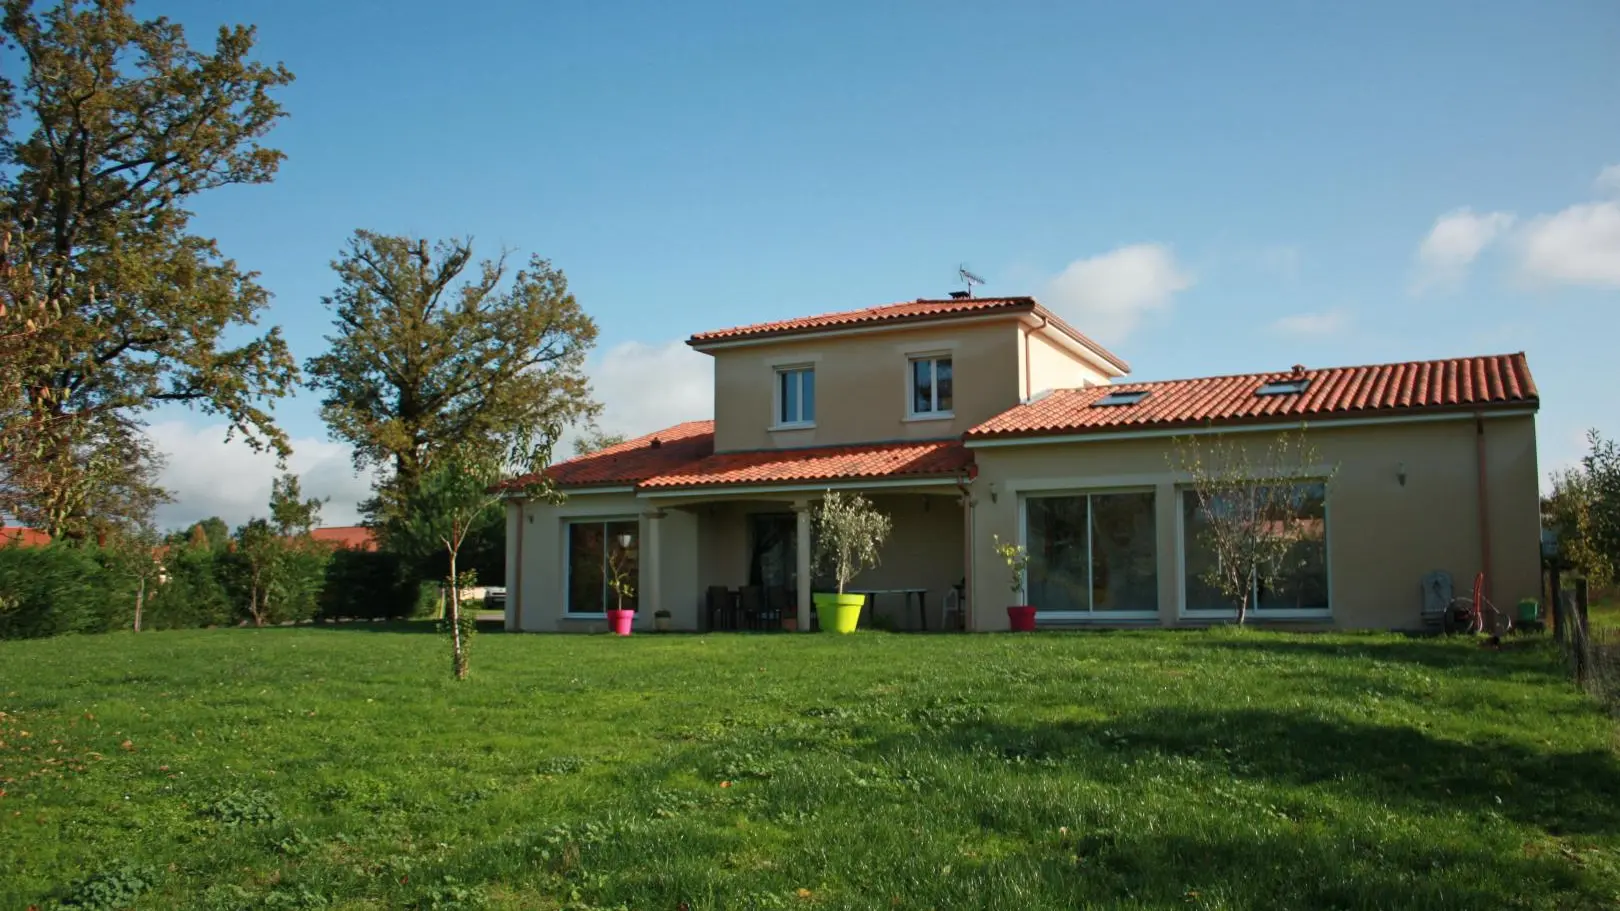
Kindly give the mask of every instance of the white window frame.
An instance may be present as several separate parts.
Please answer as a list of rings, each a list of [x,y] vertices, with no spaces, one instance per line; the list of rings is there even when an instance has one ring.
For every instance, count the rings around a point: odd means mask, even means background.
[[[606,540],[606,526],[616,523],[633,522],[637,525],[636,542],[638,549],[643,538],[639,517],[632,515],[570,516],[562,520],[563,578],[562,598],[564,619],[577,619],[600,620],[607,618],[606,612],[573,612],[571,598],[572,591],[571,580],[572,569],[570,528],[574,525],[599,525],[604,527],[604,561],[610,551],[613,542]],[[606,568],[604,566],[604,608],[610,603],[608,596]],[[638,578],[637,583],[638,592],[640,587]],[[640,566],[638,557],[638,576]]]
[[[1035,499],[1083,496],[1087,498],[1087,534],[1086,549],[1088,569],[1088,594],[1092,591],[1091,533],[1092,525],[1090,496],[1097,495],[1149,493],[1153,496],[1153,511],[1155,523],[1155,580],[1157,585],[1161,558],[1158,537],[1158,491],[1156,485],[1135,485],[1057,489],[1033,489],[1018,492],[1018,543],[1028,554],[1028,499]],[[1037,609],[1036,620],[1059,621],[1083,621],[1109,623],[1118,621],[1133,622],[1159,619],[1160,610],[1104,611],[1044,611]],[[1022,603],[1029,604],[1029,578],[1027,572],[1019,596]]]
[[[772,382],[772,421],[771,430],[793,430],[814,428],[816,424],[814,416],[807,420],[802,420],[803,406],[803,378],[795,386],[801,420],[791,421],[784,420],[783,380],[787,374],[808,374],[812,390],[815,386],[816,365],[812,362],[775,365],[773,369]]]
[[[1324,485],[1323,516],[1325,542],[1324,566],[1329,604],[1323,608],[1256,611],[1254,599],[1247,613],[1247,620],[1331,620],[1333,616],[1333,549],[1331,545],[1331,485],[1326,477],[1293,481],[1292,483],[1318,483]],[[1176,485],[1175,493],[1176,550],[1178,585],[1178,617],[1191,620],[1212,620],[1235,619],[1237,609],[1197,610],[1188,608],[1187,541],[1185,494],[1193,488],[1187,485]]]
[[[908,353],[907,357],[905,386],[907,419],[913,421],[954,419],[954,403],[957,377],[954,361],[954,352],[950,350]],[[934,406],[933,410],[915,411],[916,396],[915,365],[921,361],[931,362],[930,404]],[[952,409],[942,410],[938,409],[938,363],[942,360],[950,360],[953,386]]]

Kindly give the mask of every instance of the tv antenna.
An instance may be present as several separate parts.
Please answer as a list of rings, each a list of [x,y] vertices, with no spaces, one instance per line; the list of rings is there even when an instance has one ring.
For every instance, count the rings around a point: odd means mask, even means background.
[[[958,269],[959,279],[966,285],[966,297],[972,297],[973,285],[983,285],[986,281],[981,277],[969,270],[966,264],[961,264]]]

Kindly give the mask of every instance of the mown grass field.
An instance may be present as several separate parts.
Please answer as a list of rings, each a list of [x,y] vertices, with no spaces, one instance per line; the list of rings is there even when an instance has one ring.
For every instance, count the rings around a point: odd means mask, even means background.
[[[636,909],[871,908],[1613,908],[1620,899],[1620,773],[1612,721],[1568,684],[1549,649],[1533,643],[1495,654],[1466,641],[1418,641],[1379,635],[1299,636],[1238,631],[952,636],[479,636],[469,682],[448,680],[447,648],[436,634],[355,629],[217,630],[0,643],[0,906],[179,908],[632,908]]]

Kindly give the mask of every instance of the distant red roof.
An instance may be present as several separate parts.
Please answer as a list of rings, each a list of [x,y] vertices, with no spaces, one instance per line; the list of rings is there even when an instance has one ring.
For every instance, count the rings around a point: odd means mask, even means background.
[[[363,526],[345,526],[343,527],[327,527],[317,528],[311,531],[311,537],[317,541],[329,543],[338,548],[368,551],[376,551],[379,547],[371,529]]]
[[[0,546],[43,547],[50,543],[51,537],[46,533],[29,528],[17,526],[5,526],[0,528]]]
[[[1175,427],[1305,418],[1316,419],[1499,407],[1537,407],[1540,400],[1523,353],[1442,360],[1140,383],[1123,383],[1053,391],[1047,396],[1004,412],[969,430],[967,440],[1032,435]],[[1264,384],[1292,380],[1307,381],[1302,392],[1276,395],[1256,394]],[[1135,404],[1097,405],[1104,396],[1140,390],[1149,393]]]
[[[971,454],[956,440],[713,453],[713,421],[697,421],[679,425],[549,467],[545,473],[562,488],[636,486],[642,489],[666,489],[730,485],[811,482],[917,476],[950,476],[972,464]],[[532,475],[507,481],[501,486],[514,491],[532,480]]]
[[[1019,297],[927,299],[755,324],[694,334],[687,343],[698,348],[714,344],[803,334],[875,324],[896,324],[1005,313],[1028,313],[1044,319],[1054,328],[1082,344],[1122,371],[1130,371],[1127,363],[1053,314],[1030,296]]]

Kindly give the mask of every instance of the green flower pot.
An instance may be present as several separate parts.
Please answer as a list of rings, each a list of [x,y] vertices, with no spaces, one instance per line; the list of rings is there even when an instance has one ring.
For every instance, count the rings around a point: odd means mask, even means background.
[[[813,596],[813,601],[817,611],[821,630],[842,633],[851,633],[856,631],[861,610],[865,602],[865,595],[857,594],[818,593]]]

